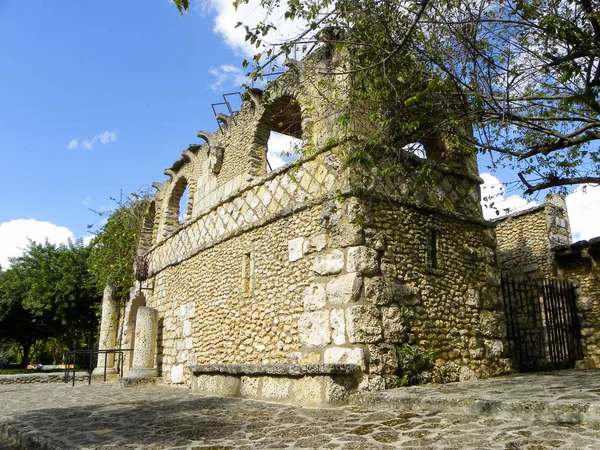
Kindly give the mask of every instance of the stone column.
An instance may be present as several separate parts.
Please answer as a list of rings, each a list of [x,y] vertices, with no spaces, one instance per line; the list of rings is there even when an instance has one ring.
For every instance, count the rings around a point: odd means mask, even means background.
[[[99,350],[115,349],[116,341],[119,311],[117,302],[114,298],[114,290],[111,286],[106,286],[104,291],[102,303],[102,311],[99,344]],[[116,374],[115,363],[115,353],[108,354],[99,354],[98,359],[97,366],[94,370],[93,375]]]
[[[159,376],[155,367],[158,324],[158,312],[155,308],[141,307],[138,310],[136,319],[134,351],[133,358],[133,363],[128,375],[129,378],[141,378],[154,377]]]

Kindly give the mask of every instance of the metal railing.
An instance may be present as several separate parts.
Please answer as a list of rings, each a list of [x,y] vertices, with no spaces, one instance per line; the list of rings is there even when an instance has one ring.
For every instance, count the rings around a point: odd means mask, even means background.
[[[77,355],[87,355],[89,363],[88,368],[88,384],[91,384],[93,368],[94,355],[98,355],[97,361],[100,361],[100,355],[104,354],[104,373],[103,378],[105,382],[107,378],[107,367],[106,362],[109,354],[118,355],[118,361],[117,365],[120,377],[123,377],[124,361],[124,356],[125,352],[132,352],[134,349],[105,349],[102,350],[94,349],[89,350],[76,350],[65,354],[65,371],[64,380],[66,384],[72,379],[72,386],[75,385],[77,362]],[[71,376],[71,368],[72,370],[72,378]]]

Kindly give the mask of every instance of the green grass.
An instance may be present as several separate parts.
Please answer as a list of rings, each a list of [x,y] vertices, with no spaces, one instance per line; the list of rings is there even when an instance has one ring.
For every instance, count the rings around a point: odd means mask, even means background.
[[[22,374],[31,372],[24,369],[0,369],[0,375],[1,375]]]

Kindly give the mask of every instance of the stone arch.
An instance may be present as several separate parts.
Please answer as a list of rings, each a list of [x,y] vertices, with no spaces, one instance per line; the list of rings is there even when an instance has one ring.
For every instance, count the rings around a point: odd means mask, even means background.
[[[156,207],[155,201],[152,201],[149,206],[145,214],[143,219],[139,249],[142,254],[148,251],[152,245],[156,242],[157,234]]]
[[[135,345],[135,330],[137,313],[139,308],[146,305],[146,299],[143,293],[139,291],[131,302],[128,313],[126,316],[125,333],[124,340],[122,344],[122,348],[129,349],[133,349]],[[124,356],[124,371],[127,373],[132,364],[133,356],[133,352],[127,351]]]
[[[190,200],[188,181],[184,175],[178,177],[174,183],[173,183],[165,213],[165,224],[163,234],[166,236],[174,232],[181,224],[190,219],[192,211],[192,203]],[[180,210],[180,203],[186,192],[189,194],[183,211]],[[179,220],[181,216],[183,220]]]
[[[296,98],[289,94],[283,94],[274,100],[269,102],[264,108],[264,110],[259,120],[254,136],[254,147],[255,151],[251,155],[251,169],[253,169],[256,175],[262,176],[269,171],[269,140],[273,132],[299,141],[300,149],[304,138],[303,127],[302,123],[303,119],[303,112],[300,104]]]

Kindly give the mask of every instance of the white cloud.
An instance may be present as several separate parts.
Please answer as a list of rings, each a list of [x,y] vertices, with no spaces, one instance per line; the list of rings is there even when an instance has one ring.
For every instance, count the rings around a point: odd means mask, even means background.
[[[246,4],[240,4],[237,9],[232,6],[231,0],[209,0],[209,9],[216,14],[213,31],[221,36],[226,44],[238,54],[246,57],[253,56],[257,51],[256,47],[245,40],[246,33],[243,26],[234,27],[239,22],[252,27],[264,20],[267,15],[267,10],[261,7],[258,0],[251,0]],[[287,4],[283,1],[280,6],[273,9],[269,14],[269,20],[275,23],[277,29],[270,32],[267,37],[270,43],[280,42],[287,38],[297,35],[303,28],[303,24],[299,22],[296,23],[283,19]]]
[[[99,142],[101,144],[105,145],[116,141],[118,136],[117,132],[113,131],[105,131],[101,133],[96,135],[90,139],[79,140],[75,138],[70,140],[66,148],[70,150],[76,150],[80,149],[87,150],[92,150],[95,144]]]
[[[271,132],[267,145],[268,152],[267,153],[267,157],[272,170],[282,166],[296,159],[300,156],[299,153],[302,148],[302,140],[290,136],[275,132]]]
[[[572,233],[574,242],[580,240],[588,240],[592,238],[600,236],[600,186],[593,186],[588,184],[577,187],[574,192],[568,195],[566,199]]]
[[[216,78],[215,82],[210,85],[211,91],[220,92],[223,87],[228,88],[232,88],[238,89],[243,83],[248,81],[245,76],[245,72],[239,67],[228,64],[224,64],[217,68],[210,68],[208,72]]]
[[[566,200],[573,241],[586,240],[600,236],[600,186],[586,185],[578,186],[574,192],[567,196]],[[505,198],[505,189],[503,183],[496,177],[488,173],[482,173],[481,177],[485,180],[482,186],[482,205],[484,217],[490,219],[501,217],[509,213],[523,210],[537,205],[536,201],[530,201],[517,195],[513,195]],[[488,206],[493,202],[493,208]]]
[[[32,219],[16,219],[8,222],[0,223],[0,264],[3,268],[7,268],[9,264],[8,257],[16,257],[21,256],[28,243],[28,238],[39,243],[44,243],[46,239],[53,244],[65,243],[69,239],[74,240],[75,236],[68,228],[55,225],[49,222],[39,221]]]
[[[496,177],[488,173],[483,173],[479,176],[485,181],[481,188],[482,198],[481,202],[484,216],[485,219],[492,219],[504,216],[508,214],[530,208],[537,205],[537,202],[528,200],[518,195],[513,195],[506,197],[506,190],[502,182]]]
[[[113,131],[104,131],[104,132],[98,135],[93,139],[97,139],[103,144],[107,144],[116,141],[117,137],[117,133]]]
[[[96,235],[92,234],[93,235],[84,236],[83,238],[83,242],[84,246],[88,246],[94,237],[96,237]]]

